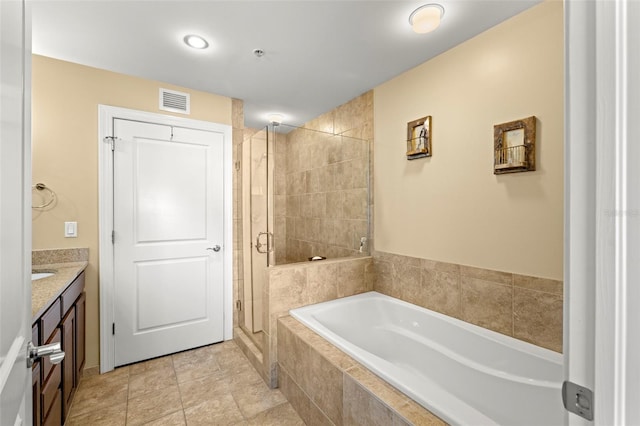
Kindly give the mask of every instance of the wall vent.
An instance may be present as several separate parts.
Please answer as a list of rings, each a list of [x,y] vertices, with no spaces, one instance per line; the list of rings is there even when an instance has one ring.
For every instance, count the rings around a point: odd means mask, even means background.
[[[186,93],[160,88],[159,97],[159,109],[161,110],[185,114],[190,114],[190,95]]]

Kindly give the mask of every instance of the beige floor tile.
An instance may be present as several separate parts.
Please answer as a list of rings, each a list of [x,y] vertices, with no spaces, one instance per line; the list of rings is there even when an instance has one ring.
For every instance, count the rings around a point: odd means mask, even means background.
[[[81,379],[79,388],[88,388],[96,386],[103,386],[118,383],[123,383],[128,381],[129,373],[129,366],[117,368],[112,371],[108,373],[103,374],[84,377]]]
[[[131,376],[151,371],[154,371],[161,368],[173,368],[173,365],[171,356],[166,356],[164,357],[156,358],[151,360],[137,363],[129,366],[129,373]]]
[[[190,351],[183,352],[172,356],[173,364],[176,373],[177,379],[179,383],[204,377],[218,373],[220,368],[216,359],[216,353],[211,346],[208,346]]]
[[[92,411],[81,415],[75,415],[73,408],[69,418],[65,424],[65,426],[84,426],[88,425],[95,426],[125,426],[126,422],[126,417],[127,403],[126,402],[106,408]]]
[[[185,426],[186,422],[184,412],[181,410],[161,418],[150,422],[145,424],[145,426]]]
[[[92,382],[91,386],[86,386],[81,382],[73,401],[72,414],[76,416],[115,406],[126,402],[128,390],[128,376],[123,376],[116,378],[110,378],[106,380],[101,384]]]
[[[117,426],[151,425],[155,426],[214,425],[299,425],[304,424],[279,390],[270,390],[233,340],[148,361],[117,369],[107,374],[90,377],[82,380],[71,409],[68,425]]]
[[[253,426],[304,426],[305,424],[293,408],[289,403],[283,403],[260,413],[248,420],[248,425]]]
[[[187,422],[187,426],[233,425],[244,420],[242,415],[231,394],[227,394],[215,399],[207,400],[195,406],[185,409],[185,415]]]
[[[261,380],[255,383],[238,386],[230,386],[232,390],[232,394],[237,404],[245,418],[250,418],[263,411],[267,410],[284,403],[286,399],[279,389],[269,389],[265,383]]]
[[[202,378],[179,383],[179,387],[183,406],[185,408],[191,407],[199,404],[209,399],[214,399],[222,395],[230,393],[230,389],[226,380],[215,376],[210,376]]]
[[[128,400],[127,419],[127,426],[141,425],[160,418],[177,411],[182,410],[182,406],[180,398],[180,394],[177,385],[173,385],[168,387],[153,394],[145,395]]]
[[[131,399],[136,398],[143,395],[156,393],[158,391],[177,384],[176,374],[169,358],[169,363],[159,364],[156,370],[148,369],[138,374],[131,375],[129,379],[129,389],[128,398]]]

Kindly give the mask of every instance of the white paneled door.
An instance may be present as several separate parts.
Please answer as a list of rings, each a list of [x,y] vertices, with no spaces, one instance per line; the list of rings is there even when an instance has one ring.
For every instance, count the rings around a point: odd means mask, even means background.
[[[18,426],[31,424],[32,371],[27,364],[27,346],[31,338],[31,284],[30,279],[31,255],[30,160],[30,97],[30,16],[27,2],[0,0],[0,426]]]
[[[175,127],[116,118],[114,125],[114,290],[115,366],[122,365],[221,341],[223,337],[223,135],[215,132]]]

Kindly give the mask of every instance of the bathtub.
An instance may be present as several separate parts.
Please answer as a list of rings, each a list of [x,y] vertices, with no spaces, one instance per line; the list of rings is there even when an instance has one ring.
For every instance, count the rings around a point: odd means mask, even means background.
[[[561,399],[561,386],[563,375],[562,355],[557,353],[375,292],[353,296],[291,310],[290,314],[421,405],[450,424],[469,425],[562,425],[564,421],[564,411]]]

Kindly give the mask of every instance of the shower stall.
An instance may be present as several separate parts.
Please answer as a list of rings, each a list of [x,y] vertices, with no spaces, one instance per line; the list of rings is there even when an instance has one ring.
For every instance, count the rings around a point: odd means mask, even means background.
[[[239,325],[259,348],[262,341],[259,335],[262,329],[263,313],[263,291],[266,268],[291,263],[312,261],[316,259],[369,255],[371,197],[370,190],[370,141],[350,134],[335,134],[281,124],[276,126],[270,125],[245,137],[240,150],[240,162],[241,184],[238,210],[242,212],[242,220],[238,236],[242,260],[238,263],[240,308]]]

